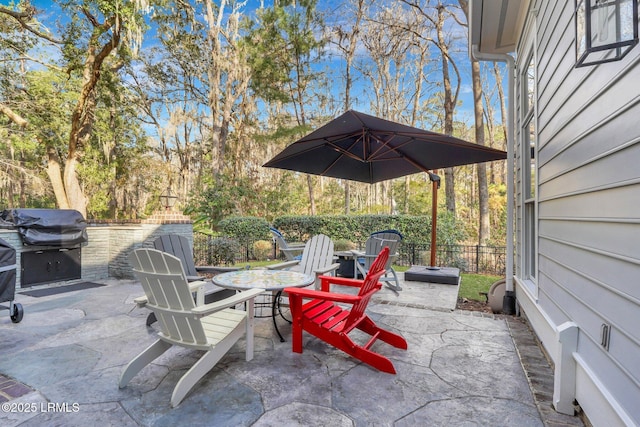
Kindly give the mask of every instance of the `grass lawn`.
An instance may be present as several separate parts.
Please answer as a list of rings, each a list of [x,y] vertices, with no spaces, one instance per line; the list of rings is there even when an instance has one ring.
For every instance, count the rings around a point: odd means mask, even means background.
[[[461,284],[459,291],[459,297],[471,300],[485,301],[485,297],[479,293],[481,292],[488,292],[493,283],[503,278],[504,277],[498,276],[475,274],[462,274]]]
[[[464,273],[463,272],[458,296],[461,298],[466,298],[470,300],[485,301],[485,297],[479,293],[481,292],[488,292],[489,288],[494,282],[503,278],[500,276],[477,274],[470,274]],[[263,261],[261,262],[252,262],[248,264],[252,267],[250,268],[262,267],[277,263],[273,261]],[[400,266],[394,266],[394,269],[398,272],[403,272],[405,271],[410,267]]]
[[[470,300],[485,301],[485,297],[479,293],[481,292],[488,292],[492,284],[496,281],[502,279],[502,277],[498,276],[479,274],[475,274],[461,273],[461,282],[458,295],[461,298],[466,298]],[[409,267],[398,266],[393,268],[398,272],[402,271],[403,272],[409,269]]]

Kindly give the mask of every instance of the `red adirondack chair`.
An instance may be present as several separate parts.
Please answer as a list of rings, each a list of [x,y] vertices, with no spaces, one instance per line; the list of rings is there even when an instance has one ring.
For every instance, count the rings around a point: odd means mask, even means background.
[[[283,291],[288,293],[293,320],[292,327],[292,351],[302,354],[302,331],[304,330],[339,349],[381,371],[396,374],[395,368],[389,359],[371,350],[372,345],[379,339],[398,348],[407,349],[407,342],[402,336],[380,328],[365,314],[365,310],[372,295],[383,287],[378,280],[385,272],[384,267],[389,255],[389,250],[386,246],[380,253],[369,270],[364,280],[327,276],[321,276],[321,291],[307,289],[287,288]],[[330,284],[359,287],[360,289],[357,295],[335,293],[330,291]],[[370,339],[365,345],[359,345],[347,335],[356,328],[370,335]],[[337,303],[351,305],[346,308]],[[312,300],[303,304],[304,299]]]

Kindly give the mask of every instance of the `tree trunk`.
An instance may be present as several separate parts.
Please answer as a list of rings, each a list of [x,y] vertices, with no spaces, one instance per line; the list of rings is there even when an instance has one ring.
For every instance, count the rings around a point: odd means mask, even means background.
[[[19,185],[19,207],[27,207],[27,199],[26,194],[27,184],[25,178],[25,174],[20,174]],[[24,152],[21,151],[20,156],[20,165],[21,169],[25,169],[25,159]]]
[[[214,16],[213,3],[209,1],[205,1],[206,11],[206,20],[209,27],[207,33],[211,56],[207,71],[208,82],[209,86],[208,91],[208,101],[211,112],[211,139],[214,156],[212,156],[212,175],[218,179],[223,170],[224,153],[226,140],[224,139],[223,124],[220,120],[220,106],[219,108],[221,77],[222,73],[220,65],[223,61],[221,53],[221,44],[219,38],[222,15],[226,5],[226,1],[222,1],[219,7],[219,14],[216,20]]]
[[[67,158],[65,163],[64,176],[64,185],[66,190],[67,200],[69,201],[69,205],[74,209],[78,210],[86,218],[86,209],[88,200],[84,193],[78,178],[77,171],[78,160],[75,156]]]
[[[440,3],[438,6],[438,19],[436,25],[438,42],[438,46],[441,52],[444,95],[444,109],[445,113],[444,122],[444,133],[447,135],[453,135],[453,131],[454,111],[456,106],[451,84],[451,80],[449,72],[449,56],[447,43],[443,29],[445,21],[445,15],[446,7]],[[456,207],[455,184],[453,168],[445,168],[445,187],[446,209],[454,215],[456,214]]]
[[[106,59],[120,44],[121,26],[113,25],[116,18],[112,17],[109,21],[105,21],[93,35],[87,49],[87,57],[84,64],[82,90],[72,113],[71,128],[68,145],[68,152],[63,175],[63,182],[66,194],[66,200],[70,208],[77,210],[86,218],[87,199],[82,188],[77,172],[77,167],[83,148],[90,138],[93,128],[96,105],[96,87],[100,78],[102,66]],[[99,34],[110,34],[110,38],[101,47],[97,45]]]
[[[310,212],[309,212],[312,216],[316,214],[316,209],[314,193],[313,189],[313,185],[312,176],[308,174],[307,175],[307,183],[309,196],[310,204]]]
[[[477,165],[479,208],[479,244],[485,244],[490,238],[490,226],[487,176],[485,163],[481,163]],[[482,99],[482,89],[480,77],[480,67],[478,61],[472,61],[472,77],[474,100],[475,131],[476,143],[480,145],[485,145],[483,104]]]
[[[445,199],[446,207],[447,211],[453,213],[455,216],[456,210],[455,182],[454,168],[444,168],[445,176]]]
[[[63,209],[68,209],[70,208],[66,193],[65,186],[63,181],[61,168],[60,164],[60,160],[54,147],[49,146],[47,149],[47,157],[48,155],[46,172],[49,177],[57,202],[58,208]]]
[[[428,50],[425,45],[421,49],[417,67],[418,71],[418,75],[416,79],[416,91],[414,95],[413,110],[410,125],[416,128],[422,94],[424,78],[424,67]],[[405,193],[403,213],[408,215],[409,211],[410,183],[410,177],[406,176],[404,181]]]
[[[345,215],[349,215],[350,213],[350,184],[348,180],[345,180]]]
[[[507,115],[505,97],[504,91],[502,83],[502,78],[499,67],[497,61],[494,65],[494,73],[496,82],[496,86],[498,91],[501,115],[501,119],[503,134],[503,139],[504,143],[502,148],[506,151],[507,145],[507,124],[506,126]],[[506,182],[506,162],[499,162],[500,174],[499,182],[502,183]]]

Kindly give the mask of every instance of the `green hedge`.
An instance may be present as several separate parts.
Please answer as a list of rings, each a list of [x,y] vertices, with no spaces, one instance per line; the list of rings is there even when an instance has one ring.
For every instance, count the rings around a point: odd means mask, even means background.
[[[252,243],[257,240],[270,240],[271,236],[268,223],[265,218],[251,217],[229,217],[222,220],[218,223],[218,228],[223,235],[236,238],[241,244],[245,245],[249,243]]]
[[[403,236],[406,243],[426,243],[431,241],[431,216],[391,215],[321,215],[319,216],[283,216],[274,219],[273,226],[282,232],[287,241],[306,241],[315,234],[326,234],[334,240],[342,240],[354,242],[364,242],[372,232],[388,229],[398,230]],[[236,238],[244,247],[257,240],[270,240],[269,224],[265,219],[256,217],[229,217],[219,222],[218,227],[223,235]],[[437,241],[439,245],[457,244],[465,239],[464,227],[459,224],[452,215],[440,213],[438,217],[437,229]]]

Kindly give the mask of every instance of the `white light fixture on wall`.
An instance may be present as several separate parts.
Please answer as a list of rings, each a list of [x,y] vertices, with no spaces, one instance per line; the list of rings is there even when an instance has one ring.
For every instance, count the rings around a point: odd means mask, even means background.
[[[576,24],[576,46],[577,60],[576,67],[592,65],[620,60],[638,43],[638,0],[576,0],[575,18]]]

